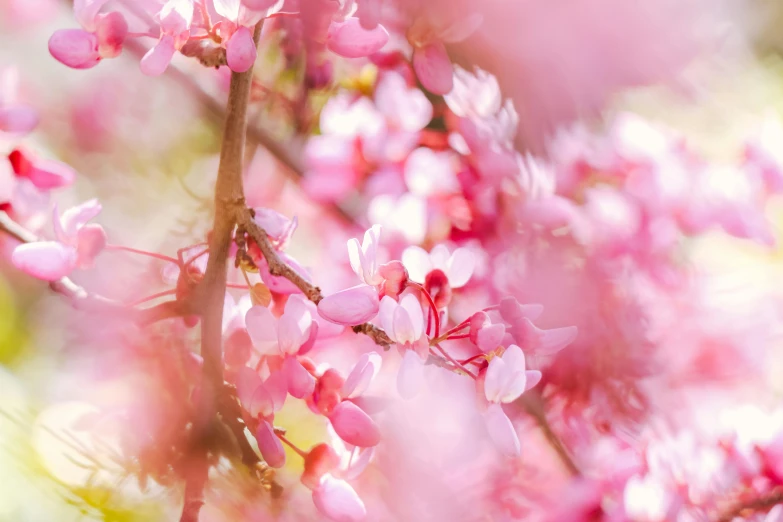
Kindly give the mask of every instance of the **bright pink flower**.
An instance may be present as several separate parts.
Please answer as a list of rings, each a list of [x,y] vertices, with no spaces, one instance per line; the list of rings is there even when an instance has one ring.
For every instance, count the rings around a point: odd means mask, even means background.
[[[337,435],[344,441],[349,444],[360,447],[371,447],[377,445],[380,441],[380,430],[370,416],[352,402],[348,401],[344,401],[337,405],[329,416],[329,419]]]
[[[354,238],[350,239],[347,244],[350,263],[353,270],[365,284],[373,286],[379,285],[383,280],[378,271],[378,264],[377,259],[381,229],[381,225],[374,225],[365,232],[362,244],[360,245],[358,239]]]
[[[434,270],[441,270],[447,277],[450,288],[461,288],[467,283],[473,273],[475,262],[475,258],[472,252],[466,248],[458,248],[451,254],[445,245],[440,244],[434,247],[430,253],[419,247],[413,246],[406,248],[402,255],[402,261],[411,279],[419,283],[424,283],[427,275]]]
[[[11,260],[16,267],[32,276],[49,281],[54,281],[66,276],[76,268],[88,268],[92,266],[94,259],[102,250],[106,243],[106,236],[102,226],[86,223],[100,213],[101,207],[97,200],[90,200],[79,206],[71,208],[60,216],[55,207],[54,216],[54,226],[56,241],[49,241],[23,244],[16,247],[12,254]]]
[[[379,312],[379,303],[378,292],[374,287],[367,285],[359,285],[327,296],[318,303],[318,312],[324,319],[337,324],[348,326],[358,325],[371,320]]]
[[[18,71],[14,68],[11,67],[0,70],[0,133],[19,134],[26,134],[33,130],[37,125],[39,120],[37,112],[34,108],[18,101]]]
[[[366,509],[362,501],[350,485],[343,480],[335,478],[327,474],[322,477],[319,487],[313,490],[313,501],[317,509],[325,516],[334,522],[359,522],[366,519]]]
[[[380,51],[388,41],[389,35],[385,28],[379,25],[371,29],[367,29],[362,26],[358,18],[351,17],[343,21],[332,21],[329,27],[326,42],[327,48],[334,53],[347,58],[356,58],[365,57]]]
[[[128,31],[128,26],[124,17],[118,12],[111,12],[104,14],[99,14],[100,10],[108,0],[75,0],[74,5],[74,14],[83,29],[68,29],[56,31],[49,40],[49,51],[54,58],[67,66],[78,69],[84,69],[94,67],[102,58],[113,58],[119,55]]]
[[[526,370],[524,353],[517,345],[510,345],[501,356],[493,357],[490,361],[485,375],[484,388],[486,398],[489,402],[500,403],[509,403],[514,401],[527,390],[535,386],[541,380],[541,372],[536,370]]]

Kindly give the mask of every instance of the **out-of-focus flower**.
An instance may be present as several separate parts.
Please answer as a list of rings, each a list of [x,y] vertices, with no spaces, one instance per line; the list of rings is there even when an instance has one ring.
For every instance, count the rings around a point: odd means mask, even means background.
[[[128,24],[121,13],[114,11],[103,14],[99,13],[108,0],[76,0],[73,7],[75,16],[83,29],[66,29],[56,31],[49,40],[49,50],[53,57],[67,66],[78,69],[90,68],[98,64],[102,59],[117,57],[121,52],[128,30]]]

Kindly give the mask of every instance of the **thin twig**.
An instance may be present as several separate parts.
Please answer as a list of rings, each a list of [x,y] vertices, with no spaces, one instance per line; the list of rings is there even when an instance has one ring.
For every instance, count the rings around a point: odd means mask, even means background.
[[[765,512],[769,510],[773,507],[779,504],[783,504],[783,489],[778,488],[766,494],[753,499],[738,503],[734,505],[716,518],[716,522],[730,522],[738,517],[748,518],[755,513]]]
[[[553,430],[546,417],[543,399],[536,390],[528,390],[518,401],[524,408],[527,413],[536,421],[543,433],[547,441],[553,448],[564,465],[573,476],[580,476],[581,472],[569,454],[563,443]]]

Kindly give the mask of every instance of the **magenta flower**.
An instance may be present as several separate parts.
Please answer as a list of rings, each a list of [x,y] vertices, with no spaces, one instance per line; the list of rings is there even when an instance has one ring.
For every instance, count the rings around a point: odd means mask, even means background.
[[[28,180],[39,190],[47,190],[64,187],[70,185],[74,182],[77,173],[69,166],[61,162],[57,161],[38,158],[29,152],[22,149],[14,149],[8,157],[14,172],[17,178],[23,178]]]
[[[115,11],[104,14],[99,13],[102,7],[109,0],[74,0],[74,14],[83,29],[65,29],[56,31],[49,39],[49,51],[54,58],[67,66],[78,69],[85,69],[93,67],[104,58],[113,58],[119,55],[128,32],[128,25],[121,13]]]
[[[155,18],[160,23],[160,37],[158,42],[145,54],[140,63],[141,70],[145,75],[156,76],[161,74],[166,70],[174,55],[190,38],[190,27],[192,22],[194,9],[193,0],[167,0]]]
[[[55,208],[53,221],[56,240],[30,243],[20,245],[15,248],[11,257],[12,262],[17,268],[34,277],[48,281],[55,281],[67,276],[76,268],[88,268],[92,266],[95,258],[106,245],[106,236],[102,226],[87,223],[101,211],[101,205],[95,200],[89,200],[81,205],[67,210],[61,217]]]
[[[17,134],[26,134],[33,130],[37,125],[39,120],[37,112],[34,108],[22,103],[17,99],[18,93],[18,73],[15,68],[11,67],[0,70],[0,133]]]

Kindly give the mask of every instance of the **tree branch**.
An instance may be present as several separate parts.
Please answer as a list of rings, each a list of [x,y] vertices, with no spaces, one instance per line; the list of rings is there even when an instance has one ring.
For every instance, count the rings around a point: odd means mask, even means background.
[[[215,192],[215,216],[209,243],[210,254],[204,276],[196,291],[197,300],[202,304],[201,337],[201,354],[204,362],[200,396],[201,402],[194,425],[196,437],[207,437],[211,425],[217,414],[217,402],[223,387],[222,334],[223,308],[227,282],[228,256],[236,223],[236,208],[245,208],[242,179],[248,104],[252,82],[253,67],[242,73],[233,72],[231,78]],[[185,497],[180,522],[197,522],[200,509],[203,504],[204,490],[209,467],[208,448],[204,446],[202,455],[195,458],[194,466],[186,478]],[[254,39],[257,45],[262,23],[258,23],[254,33]]]
[[[553,430],[546,417],[543,399],[539,393],[535,390],[528,390],[518,401],[529,415],[536,421],[543,433],[547,441],[555,451],[563,464],[573,476],[580,476],[581,472],[569,454],[563,443]]]
[[[716,522],[730,522],[736,518],[741,517],[746,518],[756,513],[769,511],[774,506],[783,503],[783,489],[778,488],[762,496],[736,504],[721,514],[716,517]]]

